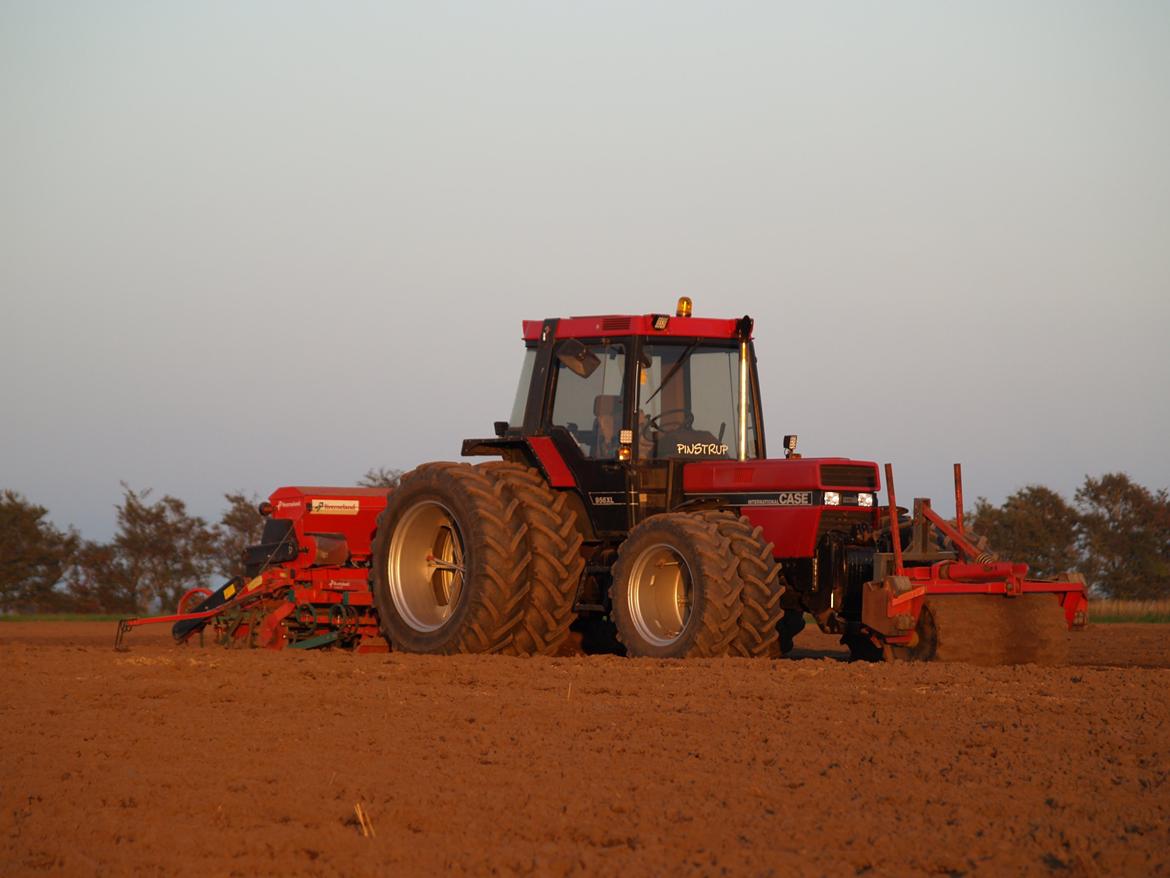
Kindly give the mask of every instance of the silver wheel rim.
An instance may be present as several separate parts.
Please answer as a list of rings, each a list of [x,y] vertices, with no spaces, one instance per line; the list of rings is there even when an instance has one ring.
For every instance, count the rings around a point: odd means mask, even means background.
[[[451,512],[439,502],[425,501],[412,506],[400,519],[391,538],[387,562],[387,579],[390,595],[399,614],[412,629],[422,632],[434,631],[442,627],[451,616],[462,594],[465,577],[463,540]]]
[[[681,636],[690,618],[693,596],[693,579],[687,563],[675,549],[666,544],[657,544],[644,550],[633,563],[627,590],[627,603],[631,619],[639,635],[654,646],[670,646]]]

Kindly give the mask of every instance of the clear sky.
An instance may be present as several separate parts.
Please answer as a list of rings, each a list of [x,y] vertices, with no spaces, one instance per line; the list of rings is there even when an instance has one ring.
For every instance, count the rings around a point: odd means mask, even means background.
[[[698,315],[755,316],[767,422],[776,454],[782,432],[800,433],[802,451],[894,462],[900,497],[948,497],[952,461],[964,462],[968,496],[999,500],[1029,482],[1071,494],[1087,475],[1122,470],[1152,489],[1170,485],[1170,5],[1164,2],[602,3],[0,2],[0,487],[17,489],[93,539],[112,535],[121,482],[185,498],[194,512],[217,519],[225,490],[267,493],[281,484],[350,484],[369,468],[457,457],[462,437],[487,434],[510,410],[519,363],[521,318],[669,310],[679,294],[693,296]]]

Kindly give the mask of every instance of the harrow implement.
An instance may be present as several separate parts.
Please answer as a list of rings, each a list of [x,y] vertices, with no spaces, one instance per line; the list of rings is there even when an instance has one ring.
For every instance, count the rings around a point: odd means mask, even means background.
[[[1028,565],[1006,561],[976,542],[963,526],[961,467],[955,463],[955,520],[953,525],[935,512],[928,499],[915,499],[909,526],[909,545],[903,548],[903,538],[891,539],[892,551],[875,557],[875,578],[863,588],[861,622],[874,636],[873,645],[887,659],[962,661],[979,664],[1060,664],[1067,660],[1067,632],[1085,627],[1088,607],[1085,582],[1080,574],[1070,573],[1048,579],[1028,578]],[[885,465],[889,521],[899,521],[891,465]]]

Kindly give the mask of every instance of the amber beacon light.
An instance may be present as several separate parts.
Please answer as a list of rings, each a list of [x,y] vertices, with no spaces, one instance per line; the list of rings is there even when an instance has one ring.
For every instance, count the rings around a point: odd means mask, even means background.
[[[692,301],[690,297],[684,296],[678,299],[676,312],[676,316],[681,317],[689,317],[692,315],[693,305]]]

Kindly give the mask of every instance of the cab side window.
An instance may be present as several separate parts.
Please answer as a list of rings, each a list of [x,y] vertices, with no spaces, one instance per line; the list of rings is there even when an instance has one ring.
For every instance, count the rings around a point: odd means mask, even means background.
[[[555,397],[552,414],[552,425],[566,428],[587,457],[599,459],[616,458],[624,408],[625,347],[619,344],[584,344],[571,340],[559,345],[555,357],[556,368]]]

